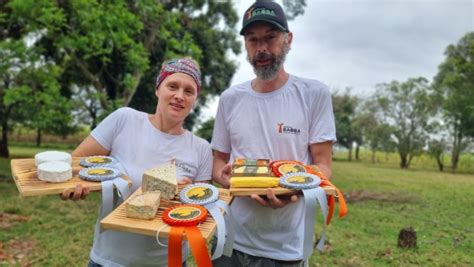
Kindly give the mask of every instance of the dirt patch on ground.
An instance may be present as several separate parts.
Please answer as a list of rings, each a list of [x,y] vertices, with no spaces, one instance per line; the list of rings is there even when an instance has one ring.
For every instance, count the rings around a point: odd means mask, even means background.
[[[29,219],[29,217],[21,215],[8,213],[0,213],[0,230],[6,230],[10,228],[13,224],[28,221]]]
[[[345,200],[349,203],[353,203],[371,200],[386,202],[403,203],[409,203],[416,202],[416,197],[402,192],[394,192],[386,193],[376,192],[372,192],[364,190],[360,190],[358,191],[351,191],[345,194],[344,193]]]
[[[37,245],[37,241],[33,239],[29,238],[15,238],[17,239],[10,240],[6,243],[0,242],[0,265],[4,264],[11,265],[30,266],[33,264],[32,259],[34,258],[36,251],[35,249]]]

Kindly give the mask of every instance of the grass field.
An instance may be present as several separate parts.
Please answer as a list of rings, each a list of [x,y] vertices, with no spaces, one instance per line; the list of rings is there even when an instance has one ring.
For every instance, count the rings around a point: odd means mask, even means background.
[[[334,164],[334,176],[333,181],[345,194],[348,201],[349,214],[343,219],[335,218],[328,228],[328,242],[324,253],[315,252],[310,260],[310,266],[474,266],[474,210],[473,206],[474,192],[474,175],[442,173],[416,164],[409,170],[400,170],[395,162],[390,161],[383,164],[372,164],[365,160],[361,162],[349,162],[338,159]],[[93,193],[86,200],[76,202],[60,200],[58,196],[31,197],[20,198],[12,179],[0,179],[0,265],[66,266],[83,266],[87,263],[100,197],[98,193]],[[413,227],[417,233],[417,249],[397,249],[398,232],[404,227]],[[12,150],[12,157],[33,155],[37,150],[30,148],[14,148]],[[0,177],[10,177],[9,160],[0,159]],[[322,228],[320,223],[315,226],[318,234]]]

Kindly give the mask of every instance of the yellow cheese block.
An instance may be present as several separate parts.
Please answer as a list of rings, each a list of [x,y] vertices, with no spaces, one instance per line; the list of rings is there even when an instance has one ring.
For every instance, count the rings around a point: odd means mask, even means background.
[[[230,186],[234,188],[260,188],[277,187],[279,184],[279,178],[271,177],[232,177],[230,180]]]

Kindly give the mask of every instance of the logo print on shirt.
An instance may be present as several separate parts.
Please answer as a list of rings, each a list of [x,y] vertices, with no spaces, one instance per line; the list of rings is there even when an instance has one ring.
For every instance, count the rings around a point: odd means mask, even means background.
[[[287,134],[300,134],[300,129],[285,125],[284,123],[277,123],[277,131],[278,133]]]
[[[184,172],[190,174],[192,173],[192,172],[189,166],[186,164],[180,161],[176,160],[176,164],[175,162],[176,167],[180,169]]]

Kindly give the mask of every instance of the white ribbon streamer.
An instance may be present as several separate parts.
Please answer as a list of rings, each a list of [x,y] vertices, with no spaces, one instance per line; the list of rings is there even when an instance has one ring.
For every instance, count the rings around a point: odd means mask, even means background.
[[[218,206],[214,204],[215,202],[214,203],[210,203],[204,206],[207,209],[214,219],[216,223],[217,227],[217,244],[215,248],[214,252],[212,256],[212,260],[216,259],[222,256],[224,248],[225,239],[226,227],[225,223],[224,218]]]
[[[113,190],[114,184],[117,190],[119,197],[123,200],[127,199],[131,192],[127,181],[120,177],[114,179],[101,182],[102,190],[102,206],[100,214],[101,219],[103,218],[113,210],[113,206],[114,199]]]
[[[225,210],[225,214],[224,218],[226,227],[226,241],[224,247],[223,255],[228,256],[226,257],[231,257],[233,250],[234,239],[235,233],[233,223],[233,219],[232,214],[229,207],[224,201],[220,200],[219,200],[215,202],[216,205],[224,210]]]
[[[305,204],[304,232],[304,244],[303,259],[307,259],[312,254],[313,248],[313,241],[316,210],[317,203],[320,206],[324,216],[323,229],[320,240],[317,247],[321,252],[324,248],[324,244],[326,237],[326,229],[327,207],[327,200],[325,192],[321,187],[317,187],[317,188],[302,190],[304,196]]]

